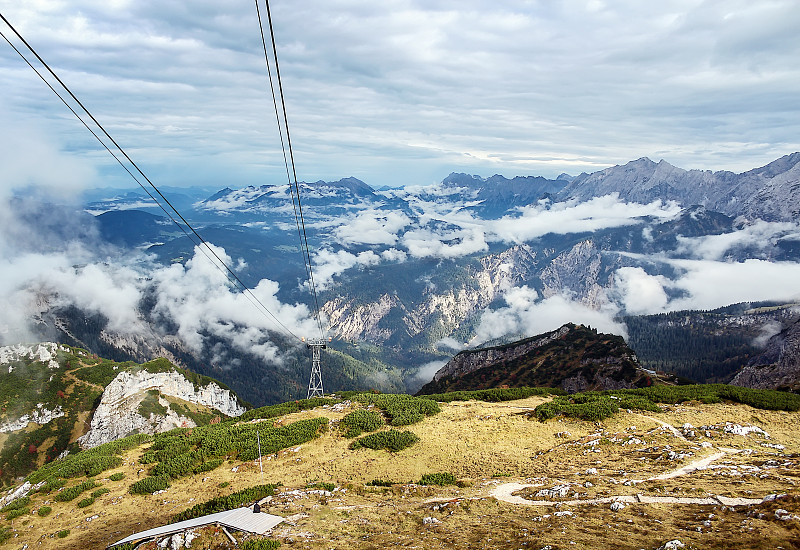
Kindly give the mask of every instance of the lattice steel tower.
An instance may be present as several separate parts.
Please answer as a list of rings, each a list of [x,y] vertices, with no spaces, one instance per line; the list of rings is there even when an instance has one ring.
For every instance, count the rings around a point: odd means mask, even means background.
[[[321,339],[317,340],[310,340],[306,342],[307,348],[312,349],[312,363],[311,374],[307,394],[307,398],[318,397],[323,397],[324,393],[323,386],[320,363],[321,349],[325,349],[330,338],[326,341]]]

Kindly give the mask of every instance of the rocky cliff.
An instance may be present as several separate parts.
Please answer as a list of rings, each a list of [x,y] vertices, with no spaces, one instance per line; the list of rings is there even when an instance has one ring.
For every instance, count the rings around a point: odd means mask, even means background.
[[[800,390],[800,321],[796,321],[778,334],[769,339],[763,352],[749,361],[747,365],[730,381],[732,385],[764,389],[775,389],[796,391]]]
[[[213,382],[201,387],[196,386],[177,371],[152,373],[146,370],[122,372],[105,388],[99,405],[93,415],[89,432],[77,440],[83,448],[89,448],[124,437],[132,433],[158,433],[178,427],[193,427],[197,425],[191,417],[176,410],[170,397],[186,402],[216,410],[227,416],[234,417],[243,414],[245,410],[234,394]],[[148,399],[154,403],[149,407],[142,407]]]

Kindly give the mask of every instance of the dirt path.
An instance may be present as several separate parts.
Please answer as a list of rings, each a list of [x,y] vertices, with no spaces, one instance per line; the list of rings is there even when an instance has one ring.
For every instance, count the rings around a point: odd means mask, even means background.
[[[544,486],[540,484],[524,484],[511,482],[499,485],[490,490],[489,495],[501,501],[513,504],[532,506],[575,505],[611,503],[615,502],[626,503],[648,503],[655,504],[659,503],[678,504],[721,504],[731,506],[749,505],[762,503],[763,499],[741,498],[731,498],[718,495],[704,498],[674,497],[666,496],[624,495],[594,499],[562,501],[538,500],[530,500],[512,494],[526,488]],[[675,470],[648,478],[648,480],[663,480],[676,478],[706,468],[712,463],[727,455],[741,452],[737,449],[720,447],[716,453],[689,463]],[[676,437],[688,442],[687,438],[677,428],[666,422],[644,414],[636,415],[655,422],[667,429]],[[634,483],[640,483],[646,480],[633,480]]]
[[[616,502],[628,504],[640,503],[651,504],[699,504],[714,505],[721,504],[731,506],[738,506],[756,504],[760,504],[764,499],[738,498],[731,498],[718,495],[702,498],[659,496],[648,496],[640,494],[632,495],[624,495],[594,499],[584,499],[561,501],[539,500],[529,500],[512,494],[528,487],[534,487],[542,485],[521,484],[513,482],[499,485],[495,487],[489,492],[490,496],[507,503],[531,506],[544,506],[567,505],[572,506],[581,505],[608,504]]]

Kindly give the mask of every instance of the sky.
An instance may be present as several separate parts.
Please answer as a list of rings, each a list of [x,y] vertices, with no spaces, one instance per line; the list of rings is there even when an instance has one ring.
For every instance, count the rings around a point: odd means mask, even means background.
[[[555,176],[595,171],[645,156],[684,168],[745,171],[800,149],[800,40],[800,11],[794,1],[616,1],[388,0],[380,2],[352,0],[272,1],[271,7],[298,180],[311,181],[355,176],[374,187],[432,184],[453,173]],[[0,0],[1,12],[52,67],[157,185],[247,186],[287,180],[266,73],[255,6],[253,2],[117,0]],[[45,180],[63,181],[64,189],[136,185],[5,42],[0,40],[0,124],[4,129],[0,192]],[[63,152],[58,167],[48,162],[51,151]],[[0,30],[19,46],[9,29],[0,22]]]

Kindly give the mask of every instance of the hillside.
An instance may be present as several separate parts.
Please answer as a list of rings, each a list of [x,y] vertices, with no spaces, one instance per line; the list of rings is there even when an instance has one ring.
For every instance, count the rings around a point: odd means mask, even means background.
[[[727,383],[744,367],[761,354],[769,337],[796,322],[800,316],[796,303],[741,303],[709,311],[678,311],[653,315],[629,316],[624,318],[628,333],[628,342],[645,368],[670,372],[701,383]],[[778,389],[779,383],[769,386],[758,386]]]
[[[778,389],[797,392],[800,388],[800,319],[771,338],[762,353],[751,359],[745,367],[735,375],[731,383],[736,385],[754,388],[765,388]]]
[[[206,424],[209,420],[241,415],[246,409],[234,394],[214,380],[178,368],[162,358],[142,364],[130,362],[120,363],[100,358],[81,349],[58,344],[43,344],[0,347],[0,480],[7,483],[58,457],[118,439],[133,433],[155,433],[179,427]]]
[[[434,375],[434,379],[419,390],[419,395],[454,391],[527,386],[560,388],[569,392],[640,387],[652,384],[656,373],[643,370],[639,365],[634,353],[620,336],[599,333],[594,329],[581,325],[567,324],[556,331],[532,337],[505,345],[460,352]]]
[[[380,549],[392,545],[456,548],[584,548],[653,549],[675,539],[695,548],[726,548],[731,539],[742,549],[798,545],[800,447],[799,398],[791,394],[717,386],[655,387],[600,396],[587,394],[552,399],[542,390],[503,390],[437,396],[438,402],[405,396],[354,394],[342,398],[297,402],[250,411],[243,419],[192,430],[180,429],[157,437],[141,436],[85,452],[31,474],[26,495],[5,506],[1,532],[16,545],[71,549],[101,548],[138,531],[215,510],[213,501],[232,508],[261,500],[263,511],[286,518],[270,535],[284,545],[308,548]],[[191,548],[226,548],[228,543],[218,529],[197,531]],[[377,441],[389,442],[393,428],[411,434],[394,452],[366,447]],[[196,447],[207,449],[197,468],[177,470],[178,459]],[[260,430],[264,458],[262,475],[253,435]],[[544,422],[554,402],[567,406],[561,414]],[[592,420],[577,419],[598,408],[608,407]],[[360,430],[384,435],[354,435]],[[235,531],[238,542],[249,537]],[[384,421],[401,427],[380,427]]]

